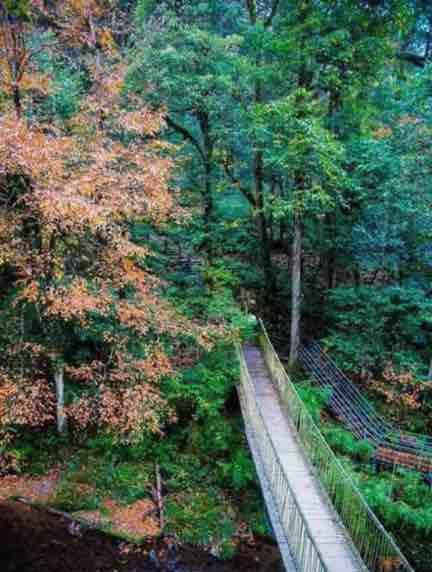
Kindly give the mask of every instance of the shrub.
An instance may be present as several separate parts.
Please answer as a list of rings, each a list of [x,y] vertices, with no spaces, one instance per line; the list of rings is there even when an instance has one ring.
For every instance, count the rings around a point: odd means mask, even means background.
[[[74,482],[68,479],[63,479],[56,490],[54,498],[52,502],[53,506],[61,510],[69,512],[74,512],[80,510],[96,510],[99,505],[99,499],[94,490],[89,487]]]
[[[214,545],[230,541],[235,532],[234,515],[233,510],[224,499],[220,498],[214,491],[198,491],[169,499],[166,504],[167,532],[177,535],[184,542],[202,546]]]
[[[302,400],[305,404],[307,409],[316,423],[320,422],[321,413],[330,397],[330,391],[316,388],[309,383],[302,383],[297,385],[297,390]]]
[[[368,440],[359,440],[352,434],[344,429],[337,426],[329,425],[325,425],[322,430],[327,441],[334,451],[343,455],[346,455],[365,463],[370,461],[374,453],[374,447]]]
[[[431,321],[432,304],[426,293],[421,288],[393,286],[379,288],[364,286],[356,288],[336,288],[330,292],[328,316],[333,327],[325,340],[326,346],[331,349],[340,366],[345,370],[357,373],[367,372],[372,375],[380,375],[388,361],[392,361],[398,369],[421,370],[425,373],[426,363],[419,360],[419,350],[427,354],[430,337],[429,328],[424,327]]]

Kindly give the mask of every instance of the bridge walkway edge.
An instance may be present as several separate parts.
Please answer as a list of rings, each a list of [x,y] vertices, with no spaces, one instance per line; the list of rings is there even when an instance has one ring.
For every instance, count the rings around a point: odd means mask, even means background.
[[[366,569],[350,537],[317,478],[312,467],[303,452],[301,444],[298,440],[295,428],[285,410],[270,377],[261,349],[256,346],[247,344],[243,349],[246,363],[256,391],[257,404],[267,425],[275,447],[284,466],[292,488],[298,500],[307,519],[315,541],[319,547],[327,568],[331,572],[364,572]],[[285,542],[290,542],[285,537]]]

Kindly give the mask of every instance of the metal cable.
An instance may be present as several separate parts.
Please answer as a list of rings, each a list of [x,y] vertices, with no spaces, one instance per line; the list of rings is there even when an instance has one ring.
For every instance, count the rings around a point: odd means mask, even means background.
[[[401,430],[381,416],[376,410],[365,398],[360,391],[353,383],[322,350],[316,341],[301,347],[299,354],[299,360],[304,369],[320,387],[331,388],[331,395],[328,406],[343,423],[359,438],[365,438],[378,447],[377,458],[381,455],[387,458],[393,454],[393,464],[412,468],[416,467],[423,471],[432,470],[432,440],[431,436]]]

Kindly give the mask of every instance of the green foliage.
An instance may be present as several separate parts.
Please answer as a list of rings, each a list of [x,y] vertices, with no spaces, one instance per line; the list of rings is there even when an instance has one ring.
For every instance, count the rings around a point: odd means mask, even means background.
[[[247,487],[256,482],[256,475],[254,466],[250,455],[245,448],[238,447],[232,454],[227,461],[218,461],[218,480],[226,486],[233,489],[235,491],[243,491],[247,489]]]
[[[221,545],[222,556],[231,556],[229,548],[229,542],[235,531],[234,516],[223,498],[218,497],[213,491],[203,492],[198,490],[188,495],[183,495],[177,500],[169,500],[166,506],[167,528],[168,533],[176,534],[182,541],[197,545],[210,545],[214,544]]]
[[[230,557],[235,549],[232,540],[237,520],[248,518],[255,531],[265,532],[264,515],[253,463],[248,452],[240,419],[226,415],[226,404],[232,395],[237,373],[234,356],[231,349],[220,347],[212,352],[196,366],[166,383],[164,390],[178,411],[179,421],[162,440],[146,437],[134,445],[120,445],[112,435],[100,433],[87,441],[72,456],[55,500],[55,505],[63,510],[96,509],[100,499],[111,498],[126,504],[149,497],[155,481],[155,462],[159,465],[166,492],[168,530],[177,534],[184,541],[205,545],[214,543],[221,557]],[[228,500],[225,490],[238,495],[238,501]]]
[[[15,460],[14,465],[14,472],[27,473],[35,476],[45,474],[54,466],[63,460],[64,451],[68,449],[68,445],[67,441],[56,434],[48,432],[44,436],[29,433],[20,435],[10,446],[5,449]]]
[[[307,409],[312,416],[315,422],[319,425],[321,417],[321,413],[323,409],[328,402],[331,396],[331,390],[318,389],[310,384],[308,383],[301,383],[296,387],[300,397],[305,404]]]
[[[344,370],[359,372],[363,369],[380,374],[386,363],[391,361],[399,368],[416,370],[424,374],[426,363],[422,363],[419,349],[423,349],[424,355],[427,360],[427,349],[430,342],[431,302],[423,290],[415,287],[400,287],[396,286],[377,288],[363,286],[359,288],[337,288],[330,293],[328,314],[332,324],[331,333],[325,338],[325,343]]]
[[[81,485],[93,488],[98,498],[112,498],[125,504],[130,504],[138,500],[149,496],[154,483],[155,473],[155,466],[151,454],[152,448],[141,443],[135,447],[118,444],[113,436],[106,434],[99,434],[97,437],[90,439],[79,449],[73,454],[63,479],[72,488]]]
[[[430,548],[430,541],[432,537],[432,512],[431,508],[432,492],[431,487],[425,484],[423,474],[399,468],[377,472],[371,461],[374,449],[369,442],[356,440],[349,432],[337,425],[327,422],[320,426],[327,441],[338,456],[345,469],[349,473],[364,496],[366,501],[386,528],[392,533],[401,549],[411,562],[415,563],[417,571],[427,572],[429,568]]]
[[[68,512],[73,512],[81,510],[96,510],[99,506],[99,499],[93,490],[72,481],[67,478],[63,478],[56,489],[55,495],[52,501],[52,505],[57,509]]]
[[[394,475],[390,473],[382,473],[378,476],[364,475],[360,476],[360,483],[361,489],[371,507],[391,529],[413,530],[417,533],[430,534],[432,530],[432,511],[431,507],[432,493],[430,488],[423,483],[419,474],[400,471]]]
[[[239,285],[238,279],[225,265],[224,260],[220,260],[203,271],[203,278],[212,290],[219,290],[223,289],[232,288]]]
[[[242,41],[235,33],[214,33],[221,19],[226,20],[225,7],[222,2],[177,3],[168,1],[160,3],[139,2],[137,9],[137,41],[132,57],[132,64],[129,69],[127,89],[139,95],[147,102],[153,105],[166,107],[171,140],[180,143],[184,142],[179,154],[187,160],[188,170],[180,175],[181,182],[191,196],[191,201],[205,204],[204,228],[200,228],[202,243],[215,241],[209,235],[211,221],[214,217],[213,206],[216,182],[220,176],[216,169],[219,152],[217,148],[226,136],[225,125],[234,119],[237,106],[233,106],[230,94],[237,90],[238,81],[235,75],[235,66]],[[162,27],[158,23],[161,18],[164,23]]]
[[[74,71],[65,67],[61,67],[55,70],[55,78],[52,92],[46,100],[41,108],[41,113],[51,113],[63,121],[71,118],[78,112],[82,97],[84,92],[86,80],[83,73]]]
[[[172,184],[192,216],[152,227],[146,222],[135,222],[131,230],[135,241],[153,252],[142,263],[163,279],[163,293],[184,316],[201,323],[211,322],[226,328],[226,340],[204,356],[185,336],[159,340],[168,354],[186,363],[160,387],[178,417],[177,423],[166,423],[164,436],[139,435],[134,445],[123,446],[112,435],[83,433],[80,444],[66,450],[71,460],[56,497],[56,505],[67,510],[95,507],[104,495],[128,504],[150,494],[157,462],[166,488],[169,529],[188,542],[217,545],[221,556],[231,555],[235,520],[245,518],[258,531],[265,532],[262,501],[238,413],[235,388],[239,375],[232,341],[254,337],[255,319],[239,310],[238,300],[245,289],[257,301],[266,287],[266,307],[259,310],[286,325],[293,218],[302,218],[303,332],[317,338],[320,330],[327,331],[325,343],[342,368],[357,374],[379,375],[387,363],[424,377],[430,360],[431,328],[430,278],[432,266],[430,205],[432,200],[432,117],[430,101],[432,78],[431,60],[432,30],[430,9],[423,0],[371,2],[353,0],[229,2],[225,0],[122,0],[112,5],[125,19],[117,19],[113,35],[117,40],[119,24],[131,33],[112,59],[129,65],[124,95],[134,95],[133,102],[166,109],[166,139],[176,145],[162,152],[175,158],[177,169]],[[82,51],[75,45],[60,50],[57,35],[44,20],[37,32],[25,37],[34,52],[32,66],[50,77],[49,94],[30,95],[31,105],[25,120],[44,122],[44,129],[68,133],[86,95],[91,93],[94,70],[103,70],[105,56],[97,46]],[[417,477],[403,473],[375,475],[368,465],[374,449],[338,426],[324,424],[325,436],[387,526],[408,536],[431,538],[430,493]],[[112,315],[90,316],[85,329],[79,324],[59,330],[53,320],[46,324],[53,340],[61,340],[68,364],[79,366],[95,359],[107,362],[106,341],[123,332],[114,319]],[[22,434],[8,450],[21,472],[43,473],[63,457],[67,443],[50,436]],[[7,290],[12,277],[1,266],[0,349],[3,355],[23,342],[15,310],[17,293]],[[305,383],[297,388],[314,420],[320,424],[330,391],[319,391]],[[28,340],[37,344],[41,335],[37,307],[23,316]],[[66,404],[97,391],[91,380],[84,385],[68,382]],[[146,357],[146,340],[128,336],[128,353],[139,360]],[[6,0],[5,6],[17,17],[27,17],[29,2]],[[9,186],[18,196],[26,182],[16,174]],[[135,292],[124,287],[117,299],[130,299]],[[417,429],[424,429],[425,417],[415,412]],[[192,264],[172,263],[177,258],[197,261]],[[406,50],[418,69],[408,68]],[[113,133],[113,144],[126,139]],[[149,138],[136,136],[137,146]],[[95,244],[106,239],[95,234]],[[269,273],[275,281],[268,289]]]
[[[209,354],[194,367],[175,377],[168,380],[164,385],[164,389],[168,398],[180,406],[185,407],[190,411],[194,411],[198,418],[207,422],[214,417],[218,417],[223,406],[237,379],[237,367],[234,350],[231,346],[227,348],[221,348]]]
[[[256,105],[251,115],[252,125],[257,138],[264,149],[269,164],[281,171],[290,179],[298,182],[289,198],[276,200],[275,213],[278,218],[296,213],[307,214],[319,214],[333,208],[337,202],[335,192],[344,186],[344,173],[342,168],[343,148],[331,132],[323,125],[323,111],[309,92],[303,88],[299,88],[287,97],[271,104]]]
[[[4,7],[5,7],[8,13],[12,15],[23,19],[24,20],[28,20],[31,14],[31,10],[33,2],[30,0],[3,0]]]
[[[233,350],[220,348],[211,353],[195,367],[166,383],[166,390],[170,401],[175,403],[182,427],[174,431],[170,439],[162,441],[158,449],[158,454],[173,487],[182,490],[205,480],[218,486],[244,490],[255,481],[255,473],[249,456],[245,454],[245,440],[239,421],[228,417],[225,412],[227,400],[231,398],[238,373]],[[188,422],[192,417],[192,423]]]
[[[113,498],[125,504],[130,504],[142,498],[148,497],[151,490],[151,486],[154,480],[154,467],[151,462],[133,463],[122,462],[117,459],[102,458],[95,461],[90,458],[83,459],[83,463],[75,473],[70,477],[75,481],[84,483],[95,486],[98,493],[106,497]]]
[[[335,426],[323,426],[323,432],[325,437],[330,446],[337,452],[343,455],[351,457],[359,461],[366,463],[370,461],[375,451],[375,447],[367,440],[360,440],[353,436],[350,432]]]
[[[39,45],[35,45],[35,63],[39,71],[49,77],[49,89],[47,94],[43,97],[38,106],[33,106],[29,113],[34,114],[33,119],[45,121],[59,120],[63,122],[78,114],[84,97],[91,86],[90,76],[86,67],[80,62],[70,58],[63,57],[58,52],[54,34],[47,32],[42,37],[35,40],[44,46],[43,50],[37,49]]]
[[[99,500],[95,497],[93,493],[84,491],[74,484],[72,483],[67,482],[60,484],[53,499],[51,504],[57,509],[71,513],[82,510],[91,511],[98,509],[99,505]]]
[[[349,432],[337,425],[327,422],[320,426],[327,441],[338,456],[345,469],[351,476],[364,496],[366,501],[387,529],[392,533],[402,550],[411,562],[415,563],[416,569],[422,572],[427,572],[429,568],[430,548],[430,540],[432,536],[432,512],[431,508],[432,492],[431,487],[425,484],[423,474],[401,468],[394,468],[390,470],[382,470],[377,473],[371,461],[374,449],[369,442],[356,440]]]

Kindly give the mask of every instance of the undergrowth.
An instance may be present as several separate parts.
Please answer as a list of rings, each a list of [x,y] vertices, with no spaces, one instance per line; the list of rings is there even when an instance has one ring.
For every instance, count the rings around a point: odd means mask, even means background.
[[[122,444],[110,435],[102,433],[89,436],[78,445],[52,435],[22,437],[14,442],[14,452],[19,461],[19,469],[23,474],[40,475],[59,465],[63,468],[60,481],[51,504],[61,510],[72,512],[84,510],[103,510],[102,500],[109,498],[126,506],[138,500],[152,498],[157,465],[162,476],[166,523],[165,532],[176,535],[183,542],[212,547],[220,557],[229,558],[236,548],[235,535],[240,524],[246,522],[252,531],[262,534],[268,533],[261,496],[253,463],[247,448],[241,418],[238,411],[234,386],[237,374],[235,357],[230,347],[220,347],[209,353],[200,363],[165,383],[163,391],[178,413],[178,422],[169,427],[163,437],[144,437],[137,443]]]
[[[396,468],[378,471],[373,463],[374,448],[368,441],[360,440],[327,415],[324,410],[329,395],[308,383],[302,382],[298,387],[300,396],[318,424],[328,443],[353,479],[369,505],[387,529],[393,534],[402,550],[418,572],[430,572],[430,564],[432,557],[432,488],[425,482],[423,474],[401,468]]]

